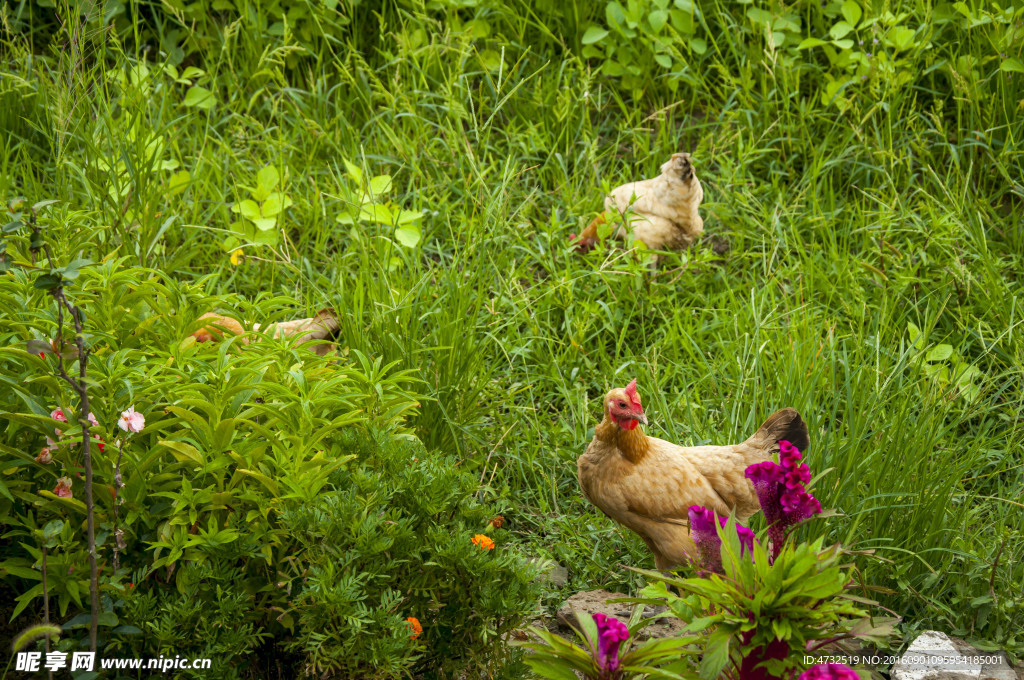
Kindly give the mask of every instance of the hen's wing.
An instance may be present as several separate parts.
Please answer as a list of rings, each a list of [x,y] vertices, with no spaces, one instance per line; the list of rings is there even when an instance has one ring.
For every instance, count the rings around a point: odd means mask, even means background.
[[[687,522],[689,507],[696,505],[703,506],[723,515],[729,514],[729,507],[715,490],[712,485],[682,453],[680,447],[660,439],[648,438],[650,445],[649,453],[637,467],[634,473],[621,480],[622,495],[628,505],[628,510],[646,518],[661,521]]]

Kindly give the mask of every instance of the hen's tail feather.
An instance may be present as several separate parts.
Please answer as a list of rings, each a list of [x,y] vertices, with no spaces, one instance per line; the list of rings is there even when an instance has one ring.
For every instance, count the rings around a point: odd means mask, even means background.
[[[785,408],[771,415],[767,419],[748,441],[767,451],[775,451],[778,447],[778,441],[783,440],[788,441],[801,451],[805,451],[809,446],[809,437],[807,427],[798,411],[792,408]]]

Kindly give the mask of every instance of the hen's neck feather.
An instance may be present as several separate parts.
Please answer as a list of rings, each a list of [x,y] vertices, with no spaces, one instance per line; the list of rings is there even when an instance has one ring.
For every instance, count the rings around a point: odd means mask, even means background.
[[[625,430],[621,428],[606,414],[603,420],[595,429],[595,436],[601,441],[615,446],[624,457],[634,464],[638,463],[646,457],[650,448],[650,442],[639,426],[631,430]]]

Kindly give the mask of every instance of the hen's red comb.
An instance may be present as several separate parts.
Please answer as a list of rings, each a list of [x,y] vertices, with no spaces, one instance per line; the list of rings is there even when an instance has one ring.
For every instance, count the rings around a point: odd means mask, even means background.
[[[640,397],[637,392],[636,379],[633,379],[626,387],[624,390],[627,395],[634,406],[642,409]]]

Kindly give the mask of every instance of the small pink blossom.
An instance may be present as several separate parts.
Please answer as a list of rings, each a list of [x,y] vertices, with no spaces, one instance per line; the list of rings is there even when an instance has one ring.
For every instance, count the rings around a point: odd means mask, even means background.
[[[61,408],[56,408],[51,412],[50,416],[52,419],[67,423],[68,421],[66,416]]]
[[[58,479],[56,487],[54,489],[53,493],[59,497],[69,498],[73,498],[72,489],[72,482],[71,478],[65,476]]]
[[[40,453],[34,460],[41,464],[49,464],[52,460],[52,455],[51,450],[49,447],[41,449]]]
[[[592,615],[598,629],[598,664],[602,671],[613,673],[619,669],[620,663],[618,656],[620,645],[629,638],[628,628],[619,620],[599,612]]]
[[[118,422],[119,427],[126,432],[135,433],[140,432],[145,426],[145,419],[143,415],[135,410],[133,406],[121,413],[121,417]]]
[[[100,425],[99,424],[96,418],[92,412],[90,412],[87,417],[88,420],[93,427],[97,427]]]

